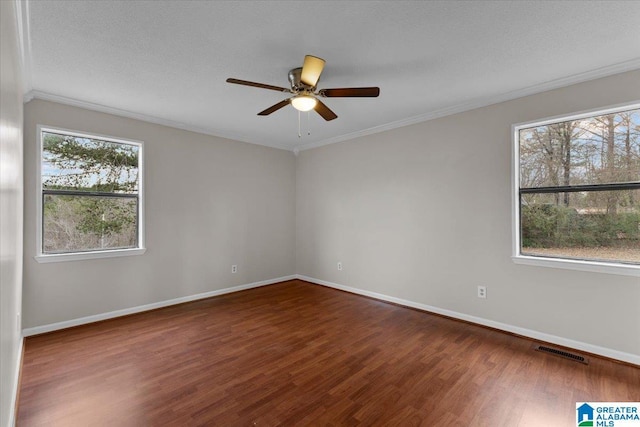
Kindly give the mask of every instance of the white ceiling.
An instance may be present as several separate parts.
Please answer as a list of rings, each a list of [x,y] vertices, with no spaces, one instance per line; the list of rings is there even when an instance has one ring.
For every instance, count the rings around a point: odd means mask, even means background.
[[[127,1],[30,1],[21,3],[28,97],[50,99],[253,143],[289,149],[318,146],[605,75],[640,68],[640,1],[492,1],[488,2],[314,1]],[[255,114],[287,97],[279,92],[225,83],[229,77],[288,87],[287,70],[301,66],[305,53],[321,57],[327,61],[318,88],[366,86],[380,86],[380,98],[334,98],[323,100],[340,117],[327,123],[313,112],[310,116],[310,134],[298,139],[298,113],[290,105],[264,118]],[[307,118],[303,112],[303,130]]]

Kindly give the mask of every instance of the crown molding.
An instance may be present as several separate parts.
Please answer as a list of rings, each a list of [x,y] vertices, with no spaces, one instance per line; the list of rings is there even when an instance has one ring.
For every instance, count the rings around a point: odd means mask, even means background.
[[[85,109],[147,122],[187,131],[228,139],[263,146],[291,151],[293,149],[281,145],[257,142],[252,140],[247,136],[242,134],[225,132],[219,130],[191,125],[157,117],[143,114],[99,104],[79,100],[36,90],[32,90],[24,95],[24,104],[34,99],[43,100]]]
[[[640,70],[640,57],[632,60],[558,79],[520,89],[495,96],[479,98],[473,101],[452,106],[415,116],[366,129],[311,143],[297,145],[296,149],[300,151],[349,140],[419,123],[491,105],[576,84],[630,71]]]
[[[491,105],[580,83],[629,71],[640,70],[640,58],[636,59],[536,85],[494,96],[481,98],[475,100],[377,126],[310,143],[290,146],[255,141],[246,135],[233,132],[225,132],[215,129],[196,126],[107,106],[66,97],[36,90],[30,90],[24,96],[24,103],[37,99],[44,100],[138,120],[170,127],[247,143],[291,151],[296,154],[301,151],[341,142],[423,122]],[[24,75],[30,77],[30,51],[27,28],[26,35],[22,40],[25,46],[24,59],[29,65]],[[27,2],[16,1],[25,5],[28,14]]]

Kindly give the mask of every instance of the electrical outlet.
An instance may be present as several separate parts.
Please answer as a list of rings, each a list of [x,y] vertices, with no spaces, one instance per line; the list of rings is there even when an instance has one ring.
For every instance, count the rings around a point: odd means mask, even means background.
[[[341,271],[343,270],[342,263],[343,262],[338,262],[337,264],[337,268],[340,272]]]
[[[237,265],[232,265],[231,269],[231,273],[237,273]]]
[[[486,286],[478,286],[477,289],[477,297],[479,298],[486,299],[487,297],[487,290]]]

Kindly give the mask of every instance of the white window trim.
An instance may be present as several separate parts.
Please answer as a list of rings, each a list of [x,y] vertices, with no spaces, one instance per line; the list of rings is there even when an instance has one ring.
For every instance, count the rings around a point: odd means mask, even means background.
[[[519,169],[520,160],[519,147],[519,133],[520,129],[546,125],[560,121],[567,121],[580,119],[596,115],[603,115],[624,110],[640,109],[640,101],[615,105],[604,108],[583,111],[569,115],[560,115],[535,121],[520,123],[512,125],[512,163],[511,167],[512,197],[512,262],[519,264],[593,272],[640,277],[640,265],[599,261],[577,260],[566,258],[555,258],[539,256],[523,255],[520,251],[520,240]]]
[[[45,125],[37,125],[37,132],[36,181],[36,254],[33,258],[40,263],[45,263],[94,259],[141,255],[146,252],[145,239],[144,179],[144,145],[143,141],[132,140],[92,133],[88,133]],[[42,217],[43,213],[42,198],[42,131],[47,131],[67,134],[87,138],[99,139],[112,142],[134,145],[139,146],[139,166],[138,199],[139,208],[138,227],[138,248],[115,249],[83,252],[75,252],[59,254],[44,254],[42,244]]]

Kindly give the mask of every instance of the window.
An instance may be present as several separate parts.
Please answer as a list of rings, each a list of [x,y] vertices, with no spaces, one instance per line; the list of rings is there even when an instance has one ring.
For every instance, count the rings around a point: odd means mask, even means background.
[[[37,209],[38,213],[38,254],[36,258],[39,262],[62,261],[140,254],[144,252],[142,180],[142,143],[46,127],[39,127],[39,189]]]
[[[514,126],[514,262],[634,275],[640,275],[640,103],[611,109]]]

